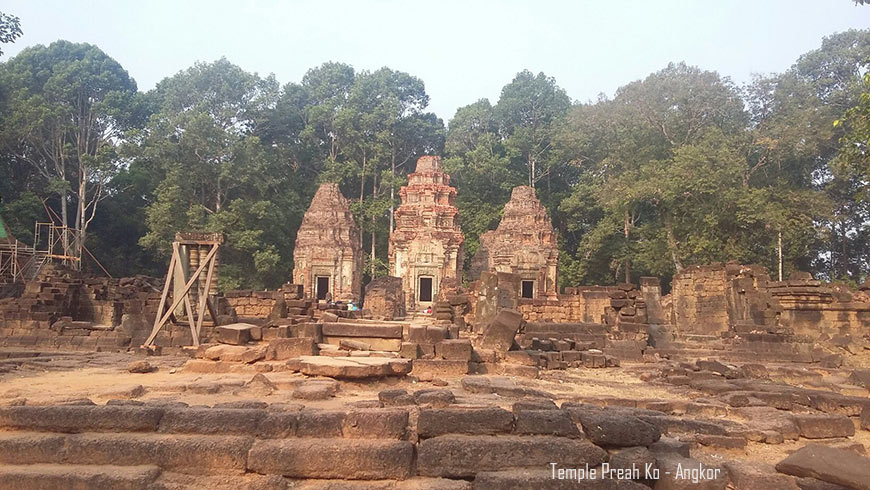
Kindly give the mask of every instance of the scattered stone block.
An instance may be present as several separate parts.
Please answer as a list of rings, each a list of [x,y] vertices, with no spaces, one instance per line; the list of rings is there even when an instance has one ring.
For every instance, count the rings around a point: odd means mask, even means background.
[[[351,410],[344,416],[342,433],[344,437],[354,439],[403,439],[408,431],[409,412],[404,409],[391,409]]]
[[[309,400],[323,400],[331,398],[335,395],[338,390],[338,383],[333,380],[311,380],[304,382],[295,389],[292,394],[293,398]]]
[[[435,344],[435,349],[436,357],[447,360],[470,361],[472,356],[472,346],[470,340],[464,339],[447,339],[439,342]]]
[[[479,343],[480,348],[492,349],[502,353],[508,352],[514,342],[515,337],[522,323],[522,314],[516,310],[502,309],[483,330]]]
[[[613,447],[648,446],[661,438],[661,430],[655,425],[632,415],[622,414],[605,410],[580,410],[570,410],[573,418],[581,423],[585,434],[589,440],[600,446]]]
[[[456,403],[456,398],[452,391],[448,389],[428,389],[426,390],[420,390],[414,393],[414,400],[419,405],[429,405],[435,408],[442,408],[450,405]]]
[[[305,356],[314,356],[319,352],[313,338],[303,337],[299,338],[281,338],[270,341],[267,350],[265,357],[268,360],[285,360]]]
[[[341,348],[353,351],[368,351],[372,350],[371,345],[367,343],[355,340],[341,339],[339,343],[340,348]]]
[[[853,423],[848,417],[840,415],[820,414],[794,414],[793,417],[800,431],[800,436],[810,439],[846,437],[855,435],[855,428]]]
[[[403,376],[409,373],[412,365],[410,360],[402,359],[377,357],[361,358],[311,356],[304,356],[288,360],[288,368],[309,376],[323,376],[342,379],[354,379],[375,378],[391,376]]]
[[[810,444],[794,452],[776,465],[776,470],[783,473],[799,477],[810,477],[849,488],[864,490],[870,490],[870,458],[863,457],[852,451],[834,448],[817,444]]]
[[[379,392],[378,397],[379,401],[386,407],[393,406],[402,406],[415,405],[416,403],[415,397],[403,389],[389,389]]]
[[[152,366],[148,361],[142,360],[132,362],[127,365],[127,371],[131,373],[141,374],[148,373],[155,371],[156,367]]]
[[[233,345],[246,345],[252,338],[251,333],[251,329],[256,327],[256,325],[241,323],[235,323],[233,324],[220,326],[215,328],[214,331],[215,340],[221,343]]]

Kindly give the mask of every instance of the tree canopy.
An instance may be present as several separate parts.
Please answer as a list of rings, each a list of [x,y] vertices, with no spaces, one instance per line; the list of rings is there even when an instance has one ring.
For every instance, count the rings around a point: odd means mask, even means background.
[[[114,275],[162,274],[174,232],[194,230],[223,232],[227,239],[221,255],[220,287],[274,287],[291,278],[294,236],[319,182],[337,182],[351,202],[366,253],[365,280],[387,274],[388,241],[399,191],[419,155],[440,154],[457,190],[468,268],[481,234],[496,227],[513,186],[532,185],[550,213],[559,238],[561,286],[635,281],[642,275],[671,276],[689,264],[734,260],[765,265],[776,274],[806,269],[822,277],[856,283],[866,280],[870,269],[870,142],[870,31],[851,30],[825,38],[819,48],[801,56],[783,73],[758,76],[742,87],[719,73],[676,62],[594,101],[573,102],[552,76],[523,70],[505,84],[497,101],[482,99],[458,109],[447,125],[428,110],[429,99],[424,82],[411,74],[385,67],[370,71],[331,61],[311,69],[298,81],[280,85],[274,76],[249,73],[226,59],[197,64],[169,77],[144,94],[121,66],[95,46],[64,41],[28,48],[0,65],[0,192],[4,197],[4,219],[13,234],[27,241],[35,220],[45,220],[45,207],[56,210],[62,221],[87,232],[86,244]],[[0,42],[7,42],[4,29],[13,21],[0,13]]]

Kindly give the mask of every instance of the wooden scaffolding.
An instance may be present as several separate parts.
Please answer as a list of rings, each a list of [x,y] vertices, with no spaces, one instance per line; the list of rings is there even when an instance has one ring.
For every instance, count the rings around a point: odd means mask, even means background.
[[[218,250],[223,241],[223,235],[219,233],[177,233],[172,246],[172,254],[164,286],[152,330],[144,346],[151,347],[158,333],[177,312],[186,315],[192,338],[192,346],[198,347],[206,310],[216,324],[217,316],[213,298],[216,288],[215,274],[218,262]]]

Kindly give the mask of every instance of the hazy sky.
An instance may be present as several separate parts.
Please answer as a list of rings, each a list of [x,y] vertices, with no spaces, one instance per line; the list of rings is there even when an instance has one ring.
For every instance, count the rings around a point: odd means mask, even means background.
[[[602,92],[611,96],[618,87],[662,68],[670,61],[684,61],[729,76],[738,83],[748,81],[752,73],[780,72],[788,68],[800,54],[819,46],[823,37],[849,28],[870,28],[870,6],[858,7],[850,0],[713,0],[481,1],[319,1],[51,0],[3,0],[0,11],[20,16],[24,34],[14,45],[4,45],[3,61],[31,44],[47,44],[58,39],[96,44],[128,70],[143,91],[197,61],[212,61],[222,56],[250,71],[275,74],[281,83],[298,82],[307,70],[329,60],[349,63],[358,70],[391,67],[421,77],[431,98],[430,109],[447,121],[459,107],[485,97],[495,103],[503,86],[523,68],[553,76],[574,100],[588,101]]]

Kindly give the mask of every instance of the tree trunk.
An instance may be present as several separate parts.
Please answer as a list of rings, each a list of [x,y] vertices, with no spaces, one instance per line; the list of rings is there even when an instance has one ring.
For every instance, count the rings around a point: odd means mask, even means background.
[[[630,217],[628,212],[626,209],[624,216],[624,234],[626,242],[626,246],[628,246],[630,236],[631,224]],[[627,255],[625,258],[625,283],[631,283],[630,263],[630,259]]]
[[[672,217],[666,213],[662,217],[667,234],[667,240],[675,270],[678,273],[682,271],[683,267],[679,258],[679,254],[677,248],[677,241],[673,230]]]
[[[376,236],[375,232],[376,228],[376,216],[373,212],[371,219],[371,239],[370,272],[371,278],[374,279],[375,275],[376,245]],[[373,176],[373,189],[372,193],[373,197],[373,202],[377,197],[378,192],[377,183],[377,172]]]
[[[360,194],[359,198],[360,208],[361,218],[364,199],[364,193],[365,173],[367,160],[365,150],[363,150],[362,157],[362,163],[360,179]],[[360,236],[360,248],[363,249],[363,237],[364,235],[361,231]]]
[[[778,251],[778,279],[780,282],[783,281],[783,264],[782,241],[782,233],[780,230],[778,233],[778,243],[777,247]]]
[[[395,187],[396,165],[396,157],[394,152],[392,156],[391,167],[390,197],[389,220],[389,231],[391,235],[394,229],[394,207]]]

